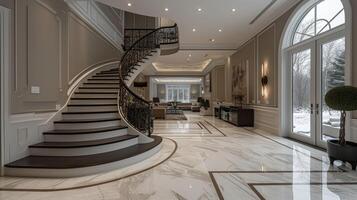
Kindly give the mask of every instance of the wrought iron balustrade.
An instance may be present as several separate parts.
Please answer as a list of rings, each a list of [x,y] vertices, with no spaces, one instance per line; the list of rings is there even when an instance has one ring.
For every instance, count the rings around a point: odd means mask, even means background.
[[[129,29],[134,38],[129,38],[125,40],[125,47],[126,51],[121,60],[119,67],[119,97],[118,101],[119,106],[119,110],[127,122],[138,131],[151,136],[153,128],[152,112],[152,108],[150,103],[133,92],[126,83],[133,71],[138,67],[140,63],[144,62],[147,57],[152,55],[160,45],[167,44],[174,44],[179,42],[178,31],[176,23],[174,26],[168,27],[163,27],[149,31],[143,35],[142,30],[139,29],[137,34],[134,29]],[[138,34],[140,37],[138,40]]]

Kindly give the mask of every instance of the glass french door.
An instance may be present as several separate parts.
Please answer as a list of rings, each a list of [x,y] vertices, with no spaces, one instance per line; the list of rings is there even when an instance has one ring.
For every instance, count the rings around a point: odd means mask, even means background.
[[[327,139],[336,138],[338,137],[340,118],[340,113],[336,111],[329,109],[324,100],[325,94],[332,88],[345,85],[345,39],[343,31],[308,43],[292,49],[290,52],[290,61],[292,78],[291,79],[291,132],[290,137],[308,143],[325,148]]]
[[[295,49],[291,53],[290,60],[292,68],[292,78],[291,82],[292,88],[291,93],[292,97],[291,101],[292,105],[291,109],[292,115],[292,137],[301,141],[313,144],[315,141],[316,129],[315,125],[316,123],[316,119],[314,116],[314,105],[316,100],[315,97],[316,90],[315,83],[315,54],[315,48],[313,44],[308,44]]]

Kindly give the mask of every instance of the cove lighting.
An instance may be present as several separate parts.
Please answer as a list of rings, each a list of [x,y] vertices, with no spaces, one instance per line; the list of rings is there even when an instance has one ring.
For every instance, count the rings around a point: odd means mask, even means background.
[[[200,78],[192,78],[188,79],[182,78],[183,79],[177,78],[171,78],[173,79],[165,78],[155,78],[155,81],[158,83],[199,83],[203,80]]]

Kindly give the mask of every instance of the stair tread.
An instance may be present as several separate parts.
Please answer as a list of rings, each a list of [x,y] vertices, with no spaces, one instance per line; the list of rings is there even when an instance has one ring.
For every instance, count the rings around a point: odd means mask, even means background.
[[[73,119],[67,120],[65,119],[63,120],[53,122],[56,124],[57,123],[87,123],[100,122],[113,121],[122,120],[119,118],[108,118],[104,119]]]
[[[87,79],[90,81],[99,81],[97,80],[106,81],[113,81],[113,80],[117,81],[121,80],[119,78],[107,79],[96,78]]]
[[[119,89],[119,87],[79,87],[79,89]]]
[[[107,132],[117,130],[125,129],[128,127],[124,126],[113,126],[111,127],[100,128],[86,129],[68,130],[55,130],[49,131],[42,133],[45,135],[58,135],[69,134],[67,135],[74,134],[87,134],[92,133]]]
[[[117,104],[101,103],[93,104],[95,103],[82,103],[80,104],[70,104],[66,106],[71,107],[82,107],[89,106],[87,107],[98,106],[117,106]]]
[[[100,97],[90,98],[86,98],[82,97],[84,98],[78,97],[72,97],[71,100],[117,100],[117,98],[113,97]]]
[[[101,82],[103,83],[98,82],[100,83],[90,82],[88,83],[82,83],[85,85],[90,85],[97,84],[110,85],[117,85],[117,83],[113,83],[103,82],[105,83]]]
[[[104,92],[94,91],[96,92],[76,92],[73,94],[117,94],[117,92],[106,92],[102,91]]]
[[[132,139],[138,137],[138,135],[127,135],[120,136],[104,139],[88,141],[76,142],[43,142],[33,145],[28,146],[31,148],[79,148],[97,146],[111,144],[120,142]]]
[[[103,74],[105,75],[101,74],[103,75],[94,75],[91,77],[118,77],[118,75],[117,75]]]
[[[162,142],[162,138],[157,136],[153,136],[154,140],[153,142],[144,144],[138,144],[125,148],[109,152],[91,155],[79,156],[57,157],[59,156],[29,156],[18,160],[13,162],[6,165],[6,167],[13,168],[22,168],[61,169],[69,169],[74,168],[89,167],[109,163],[126,159],[140,154],[152,149],[158,145]]]
[[[118,110],[113,110],[111,111],[86,111],[70,112],[62,112],[62,115],[66,115],[77,114],[98,114],[113,113],[118,113]]]

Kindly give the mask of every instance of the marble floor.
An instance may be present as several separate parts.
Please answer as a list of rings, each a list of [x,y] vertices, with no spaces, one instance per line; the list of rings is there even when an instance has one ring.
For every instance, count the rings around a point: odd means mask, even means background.
[[[186,113],[188,121],[156,121],[154,125],[155,134],[175,141],[177,145],[177,151],[169,158],[160,164],[141,173],[117,180],[91,186],[74,189],[51,191],[33,191],[29,190],[9,191],[5,189],[0,189],[0,200],[53,200],[57,199],[66,200],[115,200],[119,199],[128,200],[185,200],[224,199],[260,200],[264,199],[279,200],[299,199],[304,200],[352,200],[357,199],[357,173],[350,170],[350,166],[344,166],[336,161],[334,166],[329,166],[329,161],[325,153],[321,151],[290,140],[275,136],[260,130],[239,128],[212,117],[204,117],[191,113]],[[13,187],[21,183],[12,182]]]

